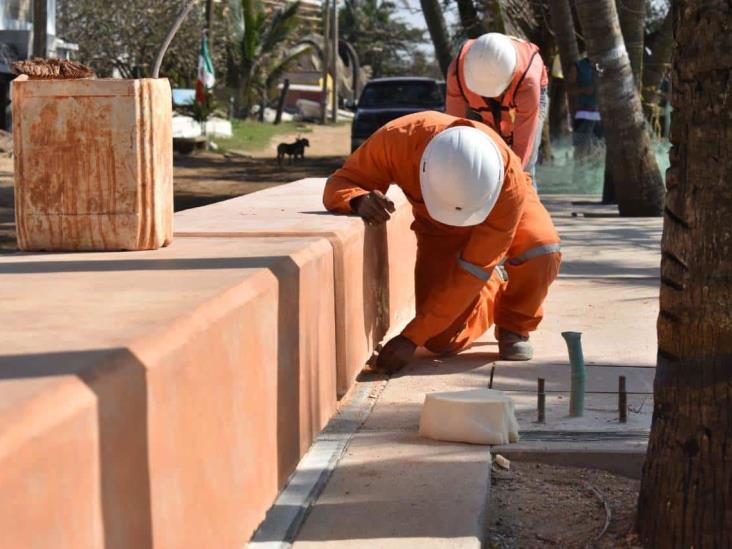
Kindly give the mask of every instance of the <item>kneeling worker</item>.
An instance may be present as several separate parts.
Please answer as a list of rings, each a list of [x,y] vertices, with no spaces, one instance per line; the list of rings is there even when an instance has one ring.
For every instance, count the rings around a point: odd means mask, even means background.
[[[423,346],[436,353],[451,354],[466,348],[495,323],[500,355],[504,360],[529,360],[534,353],[528,335],[536,329],[542,318],[542,304],[560,265],[559,238],[548,213],[542,205],[519,159],[492,129],[481,123],[430,111],[404,116],[383,126],[349,157],[344,166],[329,177],[324,192],[324,205],[329,211],[359,214],[369,225],[387,222],[395,205],[384,195],[392,182],[400,186],[412,205],[415,218],[412,228],[417,235],[417,257],[415,271],[416,316],[400,334],[387,343],[378,358],[377,367],[394,372],[412,359],[417,346]],[[499,267],[502,261],[509,278],[506,283]]]

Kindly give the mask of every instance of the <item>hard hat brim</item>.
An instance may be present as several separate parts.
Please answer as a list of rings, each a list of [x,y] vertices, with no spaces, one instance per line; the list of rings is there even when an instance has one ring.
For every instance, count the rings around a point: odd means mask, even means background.
[[[438,211],[432,211],[428,204],[433,202],[437,197],[427,196],[431,194],[431,191],[424,192],[423,190],[423,195],[428,213],[432,219],[446,225],[461,227],[480,225],[488,216],[494,205],[491,203],[485,205],[478,209],[470,211],[460,210],[456,210],[450,211],[442,209]]]

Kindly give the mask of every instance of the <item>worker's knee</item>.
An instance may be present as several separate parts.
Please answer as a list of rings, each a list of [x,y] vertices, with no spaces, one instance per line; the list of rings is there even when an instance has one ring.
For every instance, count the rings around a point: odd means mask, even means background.
[[[425,348],[431,352],[440,355],[447,356],[456,354],[463,350],[468,346],[467,341],[461,341],[457,339],[455,334],[440,334],[430,339],[425,342]]]
[[[544,267],[543,271],[544,277],[547,283],[550,284],[555,280],[559,272],[562,256],[561,252],[557,251],[542,256],[544,259],[543,263]]]
[[[558,274],[561,263],[561,251],[554,251],[547,253],[541,254],[516,263],[508,262],[506,264],[508,275],[509,283],[518,279],[540,285],[548,285],[552,283]]]

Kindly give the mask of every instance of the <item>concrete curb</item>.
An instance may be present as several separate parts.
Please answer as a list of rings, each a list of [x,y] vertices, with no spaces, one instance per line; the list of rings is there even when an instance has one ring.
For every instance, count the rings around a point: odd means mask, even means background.
[[[536,431],[522,431],[520,442],[507,446],[493,447],[492,451],[513,460],[546,463],[545,464],[578,467],[601,470],[635,479],[640,479],[643,464],[645,460],[648,432],[635,430],[618,432],[581,432],[565,431],[548,432]]]
[[[324,490],[332,474],[354,435],[364,423],[387,382],[385,380],[359,383],[354,389],[350,398],[317,438],[294,472],[285,488],[277,498],[248,545],[249,549],[260,549],[289,548],[308,515],[310,508]]]

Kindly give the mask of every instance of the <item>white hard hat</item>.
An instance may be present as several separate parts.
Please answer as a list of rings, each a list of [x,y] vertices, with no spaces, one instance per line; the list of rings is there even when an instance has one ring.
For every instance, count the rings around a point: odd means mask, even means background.
[[[511,39],[504,34],[496,33],[487,33],[476,39],[469,48],[465,55],[463,72],[466,86],[472,92],[485,97],[497,97],[504,93],[511,83],[517,63],[517,53]]]
[[[420,166],[420,184],[423,198],[429,215],[438,222],[453,226],[468,226],[480,224],[486,219],[497,201],[504,180],[504,166],[502,156],[497,146],[489,136],[478,129],[468,126],[455,126],[442,131],[431,140],[423,153]]]

